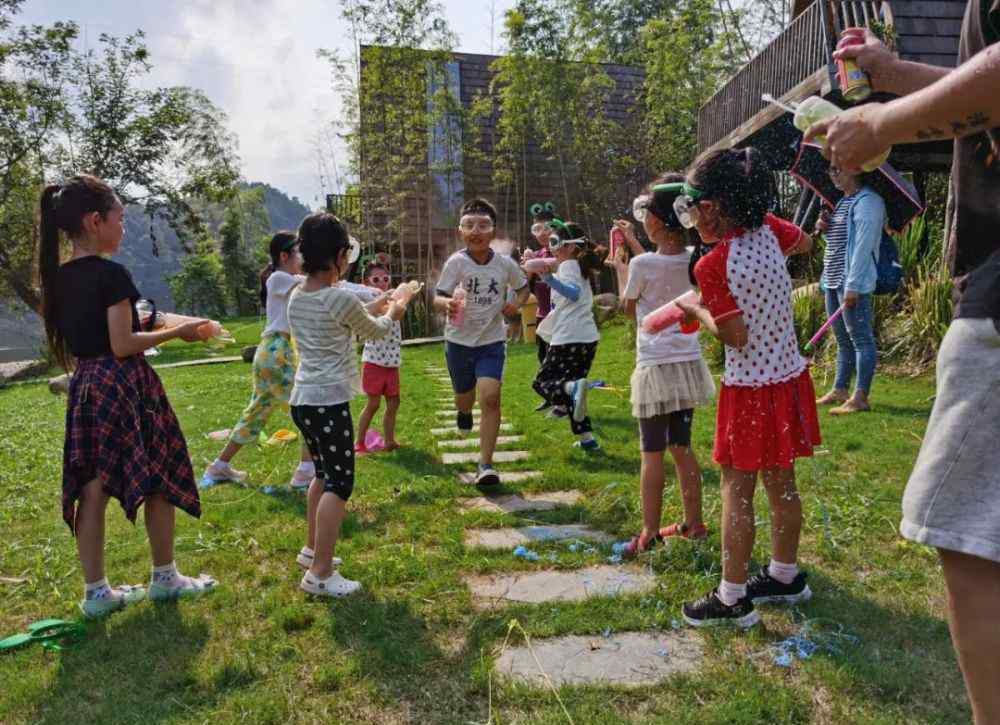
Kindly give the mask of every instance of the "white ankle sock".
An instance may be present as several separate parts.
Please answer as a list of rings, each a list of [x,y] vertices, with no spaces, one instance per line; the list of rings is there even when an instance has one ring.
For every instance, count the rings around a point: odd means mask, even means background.
[[[311,461],[308,462],[300,462],[298,467],[298,471],[305,474],[315,474],[315,464]]]
[[[181,585],[180,578],[175,561],[171,563],[153,568],[152,573],[152,583],[168,588],[172,589]]]
[[[739,584],[728,582],[722,579],[718,588],[718,597],[726,606],[732,606],[745,597],[747,592],[747,588],[745,583]]]
[[[216,458],[212,465],[213,468],[227,468],[230,466],[229,462],[223,460],[219,458]]]
[[[85,600],[93,600],[104,599],[108,597],[113,593],[106,577],[95,582],[89,583],[85,583]]]
[[[594,440],[594,435],[590,432],[587,432],[580,434],[580,440],[583,442],[588,442]]]
[[[772,558],[769,565],[768,570],[770,577],[785,584],[791,584],[799,572],[799,568],[796,563],[788,564],[780,562]]]
[[[300,553],[308,557],[313,558],[315,553],[313,549],[306,546],[303,546]]]

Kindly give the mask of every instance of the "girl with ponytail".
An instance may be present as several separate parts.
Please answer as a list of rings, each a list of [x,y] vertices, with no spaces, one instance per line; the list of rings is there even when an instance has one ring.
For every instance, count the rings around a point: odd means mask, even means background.
[[[94,176],[78,175],[61,185],[46,186],[40,201],[40,241],[38,261],[43,301],[43,317],[48,341],[57,360],[68,370],[75,368],[69,388],[65,433],[62,498],[64,519],[76,537],[85,586],[81,610],[86,617],[100,617],[144,598],[148,592],[141,586],[109,586],[104,570],[105,509],[110,497],[116,498],[133,523],[141,505],[151,546],[153,569],[148,594],[151,599],[169,599],[209,592],[216,583],[209,577],[189,578],[178,573],[173,556],[175,507],[199,518],[200,503],[185,440],[160,381],[142,353],[149,348],[177,337],[189,342],[201,340],[197,329],[207,321],[196,318],[179,326],[157,331],[142,331],[135,305],[140,296],[126,268],[104,257],[117,253],[124,234],[123,206],[110,186]],[[64,235],[73,246],[69,260],[61,263],[60,254]]]
[[[685,620],[695,626],[724,623],[748,627],[760,620],[753,604],[767,602],[795,603],[812,597],[804,573],[798,569],[797,557],[802,519],[801,503],[795,483],[794,460],[811,455],[820,438],[813,384],[805,361],[800,354],[793,321],[791,297],[792,285],[785,257],[810,251],[813,241],[801,228],[772,214],[776,197],[772,174],[757,149],[721,149],[699,158],[690,169],[673,207],[678,219],[687,229],[696,227],[704,243],[713,247],[694,267],[701,294],[701,304],[680,306],[725,344],[726,360],[719,399],[713,458],[722,468],[722,509],[723,575],[719,586],[700,600],[683,606]],[[749,565],[755,536],[754,491],[760,473],[771,508],[771,564],[750,576]]]
[[[260,274],[261,285],[260,298],[266,312],[266,323],[254,356],[252,372],[253,386],[252,396],[239,421],[230,434],[228,442],[218,457],[205,469],[200,486],[205,487],[226,481],[242,481],[248,474],[232,468],[231,461],[243,446],[256,440],[273,412],[279,407],[287,411],[295,372],[295,360],[291,342],[287,311],[288,300],[293,290],[304,281],[298,237],[294,232],[280,231],[273,236],[269,245],[270,264]],[[307,489],[316,471],[304,441],[299,464],[289,484],[293,490],[302,491]]]

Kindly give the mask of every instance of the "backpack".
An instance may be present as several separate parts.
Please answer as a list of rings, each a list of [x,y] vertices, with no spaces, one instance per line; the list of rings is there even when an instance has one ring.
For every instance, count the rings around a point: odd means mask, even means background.
[[[879,295],[893,294],[899,291],[903,276],[903,269],[899,261],[899,252],[894,238],[883,230],[880,243],[878,256],[873,255],[877,273],[874,294]]]

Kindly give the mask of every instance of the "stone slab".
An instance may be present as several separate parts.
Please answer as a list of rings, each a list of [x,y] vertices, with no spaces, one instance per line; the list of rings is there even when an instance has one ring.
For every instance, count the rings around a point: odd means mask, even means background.
[[[447,465],[460,464],[477,463],[480,458],[479,452],[472,452],[470,453],[446,453],[442,454],[442,462]],[[498,451],[494,453],[493,460],[494,463],[507,463],[525,460],[530,457],[530,453],[525,451]]]
[[[438,417],[456,417],[458,410],[443,410],[435,412]],[[473,408],[472,415],[475,417],[479,417],[481,414],[481,410]]]
[[[614,537],[583,525],[544,525],[497,529],[472,529],[465,531],[465,546],[496,549],[513,548],[522,545],[580,539],[600,543],[609,543],[614,541]]]
[[[656,585],[655,576],[638,568],[608,565],[600,565],[572,571],[557,571],[551,570],[471,577],[467,578],[466,582],[480,606],[501,605],[507,603],[541,603],[557,601],[581,601],[592,597],[639,593],[654,589]]]
[[[464,434],[454,426],[435,428],[430,429],[431,434],[435,436],[442,436],[457,435]],[[513,426],[509,423],[500,423],[500,431],[508,431],[513,430]],[[478,437],[478,430],[474,428],[468,435]]]
[[[460,501],[460,506],[465,510],[470,511],[479,510],[493,512],[511,513],[552,510],[562,506],[568,506],[576,504],[582,496],[581,492],[573,490],[537,493],[515,494],[477,497]],[[506,474],[503,480],[508,481],[513,474]]]
[[[576,635],[533,641],[531,649],[526,646],[508,647],[496,660],[496,671],[517,681],[542,687],[547,685],[546,678],[539,670],[539,665],[555,686],[567,685],[608,684],[631,686],[650,686],[674,674],[695,671],[701,665],[704,655],[703,644],[691,630],[677,630],[666,632],[629,632],[615,633],[608,637],[597,635],[586,636]]]
[[[437,445],[441,447],[464,448],[479,448],[479,440],[477,436],[476,438],[465,438],[461,439],[437,441]],[[516,443],[524,440],[524,435],[513,435],[511,436],[498,436],[496,440],[497,445]]]
[[[502,483],[513,483],[543,477],[543,472],[530,470],[528,471],[504,472],[500,473]],[[462,483],[471,485],[475,483],[476,474],[471,472],[463,472],[458,474],[458,478]]]

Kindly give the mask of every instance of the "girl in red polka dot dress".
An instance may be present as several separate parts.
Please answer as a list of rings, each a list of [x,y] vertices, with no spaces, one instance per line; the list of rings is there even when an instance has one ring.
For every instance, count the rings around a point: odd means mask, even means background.
[[[684,191],[674,206],[683,225],[697,228],[702,240],[714,248],[696,264],[695,275],[701,290],[701,304],[683,308],[725,344],[726,362],[719,400],[713,459],[722,466],[723,511],[722,518],[723,576],[720,585],[702,599],[683,606],[684,618],[693,626],[731,622],[747,628],[760,620],[753,603],[805,601],[812,595],[796,563],[802,518],[801,504],[795,484],[794,459],[811,455],[820,438],[813,384],[795,334],[791,298],[792,284],[785,257],[810,251],[813,239],[797,226],[770,213],[775,197],[773,178],[757,149],[717,150],[696,161],[687,175]],[[753,499],[759,472],[771,507],[772,558],[769,565],[750,577],[749,567],[755,533]]]

